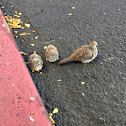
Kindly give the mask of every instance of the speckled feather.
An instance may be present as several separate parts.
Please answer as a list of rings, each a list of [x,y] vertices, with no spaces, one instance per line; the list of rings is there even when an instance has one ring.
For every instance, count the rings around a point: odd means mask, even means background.
[[[96,45],[97,47],[97,42],[93,41],[90,45],[84,45],[82,46],[78,49],[69,57],[65,59],[64,59],[57,64],[63,64],[67,62],[74,61],[81,61],[83,63],[88,63],[92,61],[94,59],[95,59],[98,53],[97,49]]]
[[[59,58],[59,54],[57,48],[53,45],[48,45],[48,47],[46,49],[45,54],[46,60],[50,62],[54,62],[58,60]]]

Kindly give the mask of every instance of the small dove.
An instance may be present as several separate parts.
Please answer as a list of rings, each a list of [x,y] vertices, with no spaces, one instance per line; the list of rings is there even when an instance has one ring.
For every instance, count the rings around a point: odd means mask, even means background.
[[[29,56],[28,60],[28,64],[29,68],[33,71],[37,71],[41,70],[43,66],[43,62],[41,58],[42,57],[37,54],[36,55],[36,51],[34,51],[34,53]]]
[[[46,49],[45,54],[46,60],[50,62],[54,62],[58,60],[59,58],[59,54],[57,48],[53,45],[48,45],[48,47]]]
[[[81,61],[83,63],[88,63],[95,59],[97,57],[98,53],[97,47],[97,43],[98,42],[94,41],[89,45],[84,45],[82,46],[73,53],[72,55],[65,59],[61,60],[58,64],[63,64],[67,62],[74,61]]]

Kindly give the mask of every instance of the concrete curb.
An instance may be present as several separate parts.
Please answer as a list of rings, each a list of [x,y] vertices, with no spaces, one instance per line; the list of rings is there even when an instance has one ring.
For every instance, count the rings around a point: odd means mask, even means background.
[[[50,126],[52,125],[50,120],[49,119],[44,106],[38,93],[31,77],[22,57],[19,52],[16,45],[9,28],[5,20],[1,10],[0,11],[0,126]],[[30,97],[32,97],[35,99],[32,101],[30,101]]]

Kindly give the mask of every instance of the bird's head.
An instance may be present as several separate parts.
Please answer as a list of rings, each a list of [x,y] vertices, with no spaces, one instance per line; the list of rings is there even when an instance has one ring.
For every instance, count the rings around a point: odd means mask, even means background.
[[[32,65],[33,63],[33,67],[35,71],[38,71],[42,69],[42,63],[38,60],[33,60]]]
[[[98,42],[94,41],[89,45],[93,48],[96,48],[97,47],[97,43]]]

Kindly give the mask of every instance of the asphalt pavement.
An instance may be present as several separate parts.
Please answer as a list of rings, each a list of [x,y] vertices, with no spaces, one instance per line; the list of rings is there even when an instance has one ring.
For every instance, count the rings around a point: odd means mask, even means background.
[[[52,111],[54,108],[58,108],[59,112],[53,116],[57,126],[126,126],[126,1],[124,0],[62,0],[1,0],[2,3],[1,6],[3,13],[13,16],[15,15],[15,11],[23,13],[20,18],[23,23],[30,23],[31,27],[23,29],[16,29],[18,32],[15,39],[20,51],[28,53],[28,55],[22,55],[26,63],[29,56],[35,49],[39,55],[41,55],[44,62],[44,66],[42,70],[42,74],[36,72],[34,73],[30,71],[33,80],[41,97],[44,101],[45,106],[48,112]],[[50,44],[57,46],[60,54],[60,60],[67,57],[76,50],[76,49],[85,44],[89,44],[93,41],[97,41],[98,45],[98,49],[99,55],[95,60],[88,64],[83,64],[79,62],[73,62],[62,65],[63,66],[58,65],[58,62],[54,63],[50,63],[45,60],[44,51],[45,53],[44,47]],[[18,35],[23,32],[31,33],[25,36]],[[34,39],[36,35],[39,39]],[[15,34],[15,28],[12,32]],[[30,44],[34,44],[36,46],[31,46]],[[80,84],[84,81],[84,85]]]

